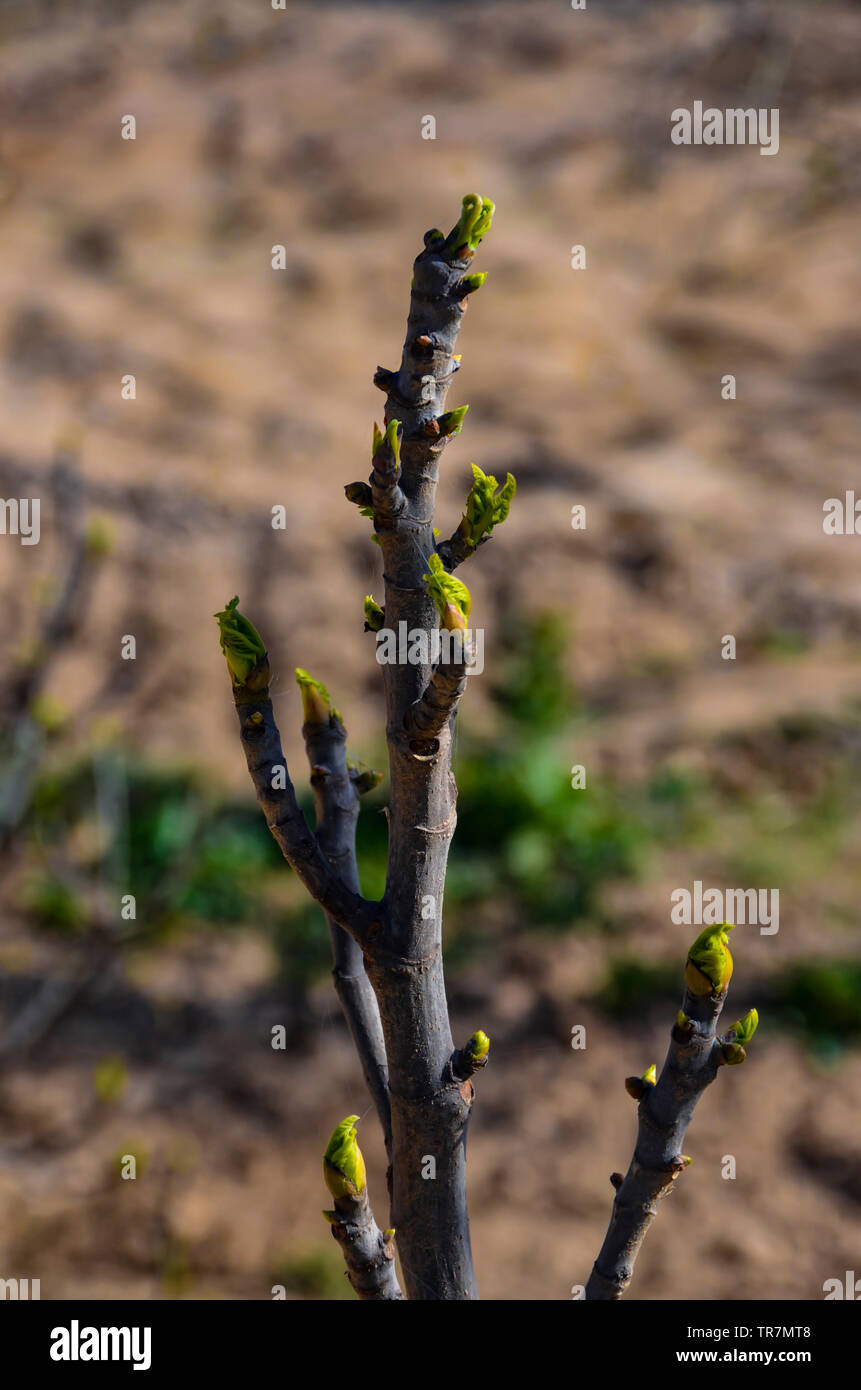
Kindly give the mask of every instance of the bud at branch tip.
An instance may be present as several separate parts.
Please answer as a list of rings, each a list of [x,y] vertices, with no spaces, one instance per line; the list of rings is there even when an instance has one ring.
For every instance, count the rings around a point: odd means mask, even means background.
[[[260,691],[268,684],[269,672],[266,650],[261,637],[249,620],[238,611],[238,596],[234,596],[222,610],[214,615],[219,625],[221,649],[225,657],[234,686]]]
[[[332,706],[329,692],[322,683],[313,679],[306,670],[296,667],[295,675],[302,699],[304,723],[311,725],[333,724],[341,721],[339,712]]]

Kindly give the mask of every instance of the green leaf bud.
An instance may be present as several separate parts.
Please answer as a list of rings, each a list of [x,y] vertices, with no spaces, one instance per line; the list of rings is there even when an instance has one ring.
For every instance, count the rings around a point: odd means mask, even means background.
[[[385,611],[375,600],[372,595],[365,595],[363,607],[366,631],[379,632],[385,624]]]
[[[259,634],[249,620],[237,610],[239,598],[235,596],[222,611],[214,615],[219,625],[221,648],[225,656],[234,686],[246,686],[250,689],[261,690],[268,684],[269,672],[266,649]]]
[[[442,414],[438,419],[439,431],[442,436],[452,436],[458,434],[461,430],[464,418],[470,406],[467,404]]]
[[[366,1187],[366,1172],[364,1160],[357,1143],[356,1128],[359,1116],[349,1116],[337,1125],[332,1133],[323,1158],[324,1179],[329,1190],[336,1199],[360,1194]]]

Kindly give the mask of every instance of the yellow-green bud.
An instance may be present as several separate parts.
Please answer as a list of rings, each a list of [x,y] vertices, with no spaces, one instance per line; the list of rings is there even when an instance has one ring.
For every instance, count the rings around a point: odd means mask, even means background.
[[[735,1035],[733,1042],[744,1047],[750,1042],[758,1026],[758,1011],[753,1007],[739,1020],[732,1025],[732,1031]]]
[[[356,1128],[359,1116],[349,1116],[335,1127],[328,1143],[323,1160],[324,1179],[329,1190],[335,1198],[360,1195],[366,1185],[366,1171],[363,1157],[357,1143]]]
[[[459,286],[464,295],[470,294],[482,287],[487,277],[487,272],[475,272],[463,277]]]
[[[656,1065],[652,1064],[640,1077],[633,1076],[625,1079],[625,1087],[628,1094],[638,1101],[642,1100],[646,1093],[656,1085]]]
[[[458,434],[462,427],[465,416],[469,408],[469,404],[465,405],[444,413],[438,417],[439,434],[443,436],[452,436]]]
[[[375,600],[372,595],[367,595],[364,600],[363,608],[365,620],[365,631],[379,632],[385,625],[385,611]]]
[[[728,933],[733,930],[733,924],[722,923],[706,927],[697,937],[689,950],[685,971],[685,980],[690,992],[696,996],[719,995],[727,989],[733,970],[733,962],[728,943]]]
[[[331,724],[340,720],[339,712],[331,705],[331,698],[327,689],[322,683],[313,679],[306,670],[297,667],[294,672],[299,686],[303,708],[303,719],[306,724]]]

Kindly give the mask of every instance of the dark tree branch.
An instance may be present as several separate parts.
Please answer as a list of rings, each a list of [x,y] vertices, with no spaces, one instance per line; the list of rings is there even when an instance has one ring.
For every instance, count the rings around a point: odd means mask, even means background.
[[[382,932],[382,904],[368,901],[346,884],[330,865],[297,803],[294,788],[289,776],[267,688],[256,692],[235,684],[233,689],[246,761],[267,825],[285,857],[311,895],[329,917],[361,946]]]
[[[450,662],[441,661],[433,671],[421,696],[409,709],[405,717],[407,731],[413,741],[433,741],[453,716],[460,698],[465,690],[469,673],[469,662],[465,660],[454,660]]]
[[[472,1264],[465,1186],[465,1137],[473,1099],[472,1077],[487,1051],[483,1033],[468,1059],[454,1050],[442,972],[442,907],[448,851],[456,821],[456,790],[451,771],[452,714],[466,675],[465,663],[445,661],[432,673],[429,655],[444,607],[428,589],[428,570],[434,571],[434,503],[440,458],[448,438],[458,431],[466,408],[444,412],[449,383],[460,362],[453,351],[468,297],[485,279],[467,273],[474,251],[490,223],[493,204],[471,195],[451,236],[431,231],[415,264],[407,335],[398,372],[378,371],[374,380],[387,394],[384,437],[375,431],[370,484],[349,484],[347,498],[372,512],[384,563],[385,609],[366,604],[367,623],[427,638],[426,660],[384,664],[390,780],[388,877],[383,903],[369,903],[359,895],[352,854],[355,804],[346,797],[342,746],[310,749],[320,829],[316,840],[299,811],[286,769],[267,691],[268,669],[261,637],[232,601],[218,616],[222,645],[231,674],[248,766],[268,824],[289,862],[329,917],[361,946],[366,974],[376,996],[385,1047],[381,1056],[369,1010],[358,1011],[361,1051],[375,1100],[380,1096],[387,1058],[391,1117],[392,1213],[409,1298],[464,1301],[478,1297]],[[371,1218],[351,1210],[352,1227],[342,1212],[332,1228],[343,1232],[351,1278],[365,1270],[373,1290],[380,1236]],[[307,677],[306,736],[313,743],[322,715],[308,713],[316,701],[332,727],[335,717],[324,689]],[[341,987],[362,988],[352,955]],[[344,945],[333,931],[337,962]],[[275,768],[286,785],[272,787]],[[351,1263],[362,1241],[362,1260]]]
[[[378,998],[389,1064],[394,1168],[392,1215],[409,1299],[476,1299],[465,1191],[465,1138],[473,1097],[472,1082],[455,1078],[450,1063],[454,1051],[442,972],[442,905],[448,852],[456,821],[454,780],[451,774],[451,719],[455,693],[447,671],[432,685],[429,663],[384,664],[390,780],[389,831],[385,937],[366,948],[366,967]],[[400,367],[396,373],[378,372],[375,381],[387,393],[386,422],[401,421],[399,485],[407,502],[404,511],[386,527],[377,526],[385,568],[385,619],[388,629],[435,634],[440,618],[423,580],[434,548],[434,502],[441,454],[450,436],[444,401],[459,361],[453,352],[472,282],[464,281],[472,255],[468,237],[430,232],[415,263],[409,317]],[[425,725],[418,747],[409,716],[418,703]]]
[[[485,536],[480,539],[477,545],[472,544],[457,530],[450,539],[437,545],[437,551],[447,571],[451,573],[462,563],[474,555],[479,547],[487,543],[491,536]]]
[[[659,1201],[688,1165],[681,1148],[698,1099],[715,1078],[723,1056],[716,1035],[716,1026],[727,995],[695,996],[686,988],[682,1009],[689,1021],[688,1025],[674,1024],[666,1060],[656,1085],[647,1085],[638,1107],[638,1137],[631,1164],[622,1182],[613,1181],[617,1189],[608,1230],[584,1293],[587,1300],[619,1300],[630,1282],[638,1250],[657,1211]]]
[[[314,792],[317,823],[317,840],[330,866],[349,890],[359,894],[359,881],[355,845],[355,834],[361,795],[361,779],[347,768],[346,731],[340,719],[334,718],[322,723],[304,723],[303,735],[311,769],[311,784]],[[377,1000],[367,976],[360,945],[327,913],[333,952],[335,988],[360,1060],[367,1085],[377,1111],[383,1131],[389,1164],[391,1168],[391,1118],[388,1088],[388,1068]]]
[[[399,1286],[395,1268],[394,1231],[381,1232],[375,1221],[367,1195],[367,1188],[357,1196],[337,1197],[334,1202],[334,1209],[323,1214],[330,1222],[332,1234],[342,1250],[349,1280],[359,1299],[366,1301],[402,1301],[404,1296]]]

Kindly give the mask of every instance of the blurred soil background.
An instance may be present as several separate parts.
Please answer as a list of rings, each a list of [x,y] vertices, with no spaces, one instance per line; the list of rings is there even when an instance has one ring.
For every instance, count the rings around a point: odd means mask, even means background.
[[[42,1298],[267,1298],[277,1282],[294,1298],[353,1297],[322,1219],[321,1153],[334,1122],[369,1105],[330,985],[326,928],[277,854],[251,796],[212,615],[234,592],[269,644],[282,731],[295,782],[307,783],[294,665],[325,681],[346,718],[354,756],[383,768],[381,690],[361,598],[381,591],[378,551],[342,486],[368,474],[372,422],[383,407],[371,373],[399,361],[412,261],[427,227],[454,224],[465,191],[492,196],[498,215],[476,263],[490,273],[462,328],[463,366],[448,404],[471,403],[464,431],[445,453],[438,525],[456,527],[472,461],[519,484],[510,520],[462,573],[487,636],[485,673],[472,680],[458,728],[459,818],[446,903],[447,967],[456,1038],[485,1027],[493,1041],[469,1133],[472,1239],[484,1298],[565,1299],[587,1276],[610,1216],[610,1171],[628,1166],[636,1124],[622,1079],[663,1059],[691,931],[670,923],[671,890],[692,885],[780,889],[780,933],[739,927],[727,1023],[755,1004],[763,1020],[743,1071],[723,1073],[698,1110],[686,1147],[694,1162],[647,1237],[631,1298],[812,1299],[861,1260],[861,962],[858,945],[861,832],[861,538],[823,534],[823,502],[856,485],[861,338],[857,324],[861,9],[851,4],[511,4],[145,3],[4,3],[0,6],[0,495],[42,498],[40,544],[0,537],[3,886],[0,951],[0,1276],[41,1278]],[[670,111],[692,104],[780,108],[780,152],[670,144]],[[385,782],[366,802],[359,832],[365,892],[380,893],[385,869]],[[382,1149],[372,1113],[361,1130],[378,1218],[385,1225]],[[121,1155],[137,1157],[137,1180],[120,1179]],[[121,920],[121,895],[136,895],[136,919]],[[737,660],[720,659],[724,634],[737,637]],[[587,789],[571,789],[572,765],[586,766]],[[587,1049],[569,1046],[574,1025],[587,1025]],[[124,115],[136,116],[137,140],[120,138]],[[737,400],[720,397],[726,373],[737,377]],[[586,505],[586,530],[571,530],[574,505]],[[570,268],[574,245],[586,246],[587,269]]]

